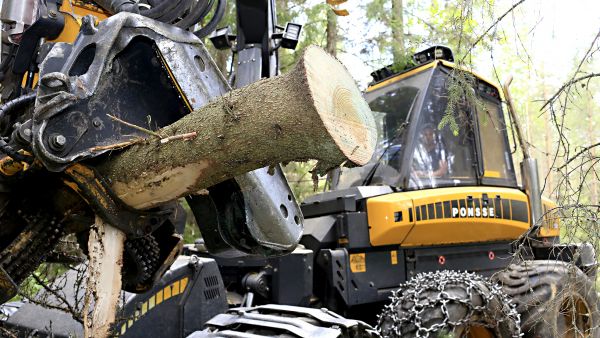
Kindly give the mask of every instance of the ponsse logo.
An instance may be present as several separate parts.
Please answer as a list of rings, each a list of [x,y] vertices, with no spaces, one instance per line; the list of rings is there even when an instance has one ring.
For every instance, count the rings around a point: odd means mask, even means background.
[[[466,218],[470,217],[487,218],[496,218],[494,207],[482,207],[484,208],[476,207],[452,207],[452,218]]]

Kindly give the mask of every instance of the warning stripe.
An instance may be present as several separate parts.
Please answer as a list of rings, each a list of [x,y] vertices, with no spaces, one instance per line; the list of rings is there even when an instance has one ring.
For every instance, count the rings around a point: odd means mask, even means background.
[[[121,325],[119,333],[120,335],[124,335],[128,329],[132,327],[137,320],[138,320],[148,312],[161,303],[171,298],[184,293],[188,283],[188,276],[182,279],[174,282],[170,284],[159,290],[153,295],[145,302],[139,305],[138,308],[132,316],[126,320],[126,322]]]

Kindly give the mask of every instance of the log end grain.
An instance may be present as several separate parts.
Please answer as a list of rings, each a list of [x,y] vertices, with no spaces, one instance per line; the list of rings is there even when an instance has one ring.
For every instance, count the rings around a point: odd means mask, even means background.
[[[346,69],[339,61],[319,47],[309,46],[306,50],[301,62],[306,74],[307,81],[315,106],[323,121],[325,127],[340,150],[350,161],[357,165],[364,165],[371,159],[376,145],[377,133],[371,110],[360,92],[355,82]]]

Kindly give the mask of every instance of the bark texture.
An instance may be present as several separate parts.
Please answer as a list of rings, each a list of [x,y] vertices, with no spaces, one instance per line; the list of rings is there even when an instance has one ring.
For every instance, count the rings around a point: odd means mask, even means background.
[[[337,16],[332,10],[328,9],[327,12],[326,40],[326,51],[332,55],[337,57],[337,43],[338,39],[337,24]]]
[[[282,162],[318,159],[323,170],[337,166],[346,161],[362,166],[371,158],[376,142],[376,128],[370,110],[353,80],[341,63],[318,47],[309,47],[292,72],[275,78],[265,79],[226,94],[160,131],[164,136],[170,136],[195,132],[197,136],[190,140],[177,140],[162,144],[157,139],[136,145],[111,158],[97,169],[112,181],[112,187],[123,201],[135,208],[147,208],[200,190],[225,180],[252,170]]]
[[[86,306],[84,310],[84,338],[109,337],[111,326],[115,319],[117,305],[121,289],[121,270],[123,263],[123,253],[125,238],[125,234],[117,228],[103,222],[100,217],[96,217],[96,223],[91,230],[88,244],[89,252],[89,260],[87,273]],[[87,315],[90,307],[93,307],[91,317]]]
[[[393,45],[392,50],[393,52],[394,62],[400,62],[403,58],[405,54],[404,30],[403,9],[403,0],[392,0],[392,29]]]

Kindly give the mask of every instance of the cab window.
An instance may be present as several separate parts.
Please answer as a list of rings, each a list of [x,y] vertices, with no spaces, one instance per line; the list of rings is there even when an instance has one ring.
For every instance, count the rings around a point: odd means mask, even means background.
[[[438,70],[433,77],[427,94],[415,130],[415,136],[410,166],[408,189],[418,189],[471,184],[476,183],[475,150],[471,113],[467,104],[460,104],[456,107],[452,119],[458,128],[457,132],[450,123],[444,124],[440,123],[445,113],[448,104],[447,73]]]
[[[516,182],[514,171],[512,167],[512,163],[510,151],[506,136],[506,126],[502,118],[501,104],[497,101],[482,97],[480,102],[477,106],[477,114],[479,130],[479,136],[483,161],[483,178],[497,181]]]

